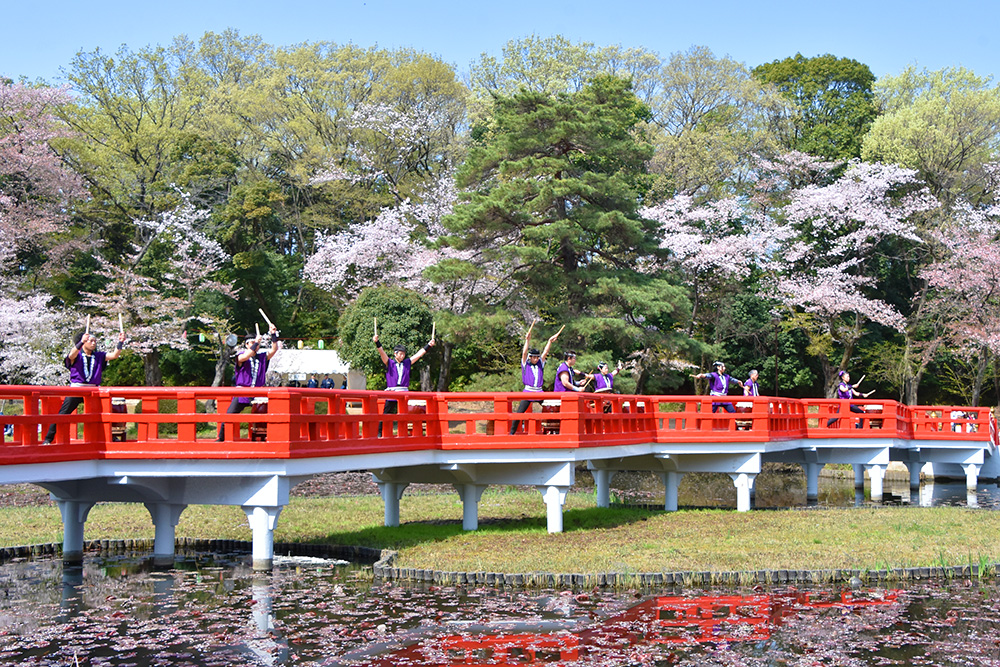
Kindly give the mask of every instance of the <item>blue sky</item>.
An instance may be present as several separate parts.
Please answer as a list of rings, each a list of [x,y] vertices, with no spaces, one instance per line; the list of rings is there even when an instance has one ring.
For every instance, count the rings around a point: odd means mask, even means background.
[[[463,72],[484,52],[499,56],[506,41],[534,34],[545,37],[560,34],[574,42],[589,41],[599,45],[643,46],[666,56],[698,44],[751,66],[801,53],[809,57],[828,53],[866,63],[877,77],[896,74],[909,64],[933,70],[960,65],[994,79],[1000,71],[999,2],[958,0],[944,2],[877,0],[816,3],[788,0],[755,2],[722,0],[685,1],[661,0],[616,3],[612,0],[565,2],[511,0],[402,2],[398,0],[248,1],[176,0],[169,2],[52,0],[43,3],[3,0],[0,13],[6,29],[0,44],[0,75],[60,82],[60,72],[79,50],[114,52],[124,43],[134,50],[151,45],[165,45],[182,33],[195,40],[206,32],[234,28],[244,35],[256,34],[272,45],[285,46],[303,42],[327,41],[365,46],[410,47],[436,55]]]

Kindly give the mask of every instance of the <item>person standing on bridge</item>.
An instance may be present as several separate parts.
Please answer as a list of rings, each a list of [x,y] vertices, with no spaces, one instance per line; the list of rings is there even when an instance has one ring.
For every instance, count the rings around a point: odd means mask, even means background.
[[[593,375],[594,379],[594,393],[613,393],[615,376],[623,369],[623,363],[619,361],[615,369],[609,372],[609,364],[603,361],[598,364],[598,372]],[[605,400],[603,408],[604,413],[610,413],[612,410],[612,403]]]
[[[258,330],[256,337],[246,337],[244,349],[235,356],[235,368],[233,381],[235,387],[266,387],[267,368],[270,361],[281,347],[276,326],[272,323],[269,328],[270,340],[270,348],[265,352],[260,352],[261,336]],[[252,405],[253,398],[248,396],[238,396],[232,398],[227,414],[234,414],[243,412],[246,408]],[[222,442],[225,437],[224,424],[220,424],[217,441]]]
[[[422,358],[435,343],[433,334],[428,343],[410,357],[406,357],[406,347],[402,345],[395,345],[392,360],[385,352],[379,339],[377,332],[373,337],[373,341],[379,353],[382,362],[386,367],[386,391],[408,392],[412,364]],[[398,401],[391,399],[385,401],[383,414],[398,414]],[[382,434],[382,424],[380,421],[378,431],[379,438]]]
[[[529,347],[532,329],[534,325],[534,320],[525,335],[521,363],[522,372],[523,392],[543,392],[544,368],[545,362],[549,354],[552,344],[557,338],[562,329],[548,339],[547,343],[540,353],[538,349]],[[525,413],[533,401],[525,399],[520,401],[514,412],[518,414]],[[511,426],[510,435],[514,435],[520,426],[520,420],[514,420]]]
[[[727,396],[730,384],[734,382],[742,388],[744,386],[742,382],[725,373],[726,367],[724,363],[716,360],[713,364],[714,371],[709,373],[690,374],[691,378],[709,378],[709,394],[713,396]],[[735,408],[732,402],[712,402],[712,413],[717,412],[720,407],[729,413],[735,413]]]
[[[744,395],[747,396],[759,396],[759,386],[757,381],[759,374],[758,370],[754,369],[750,371],[748,379],[743,383]]]
[[[576,362],[577,354],[572,351],[567,351],[564,355],[564,360],[557,369],[554,385],[554,391],[558,392],[569,391],[581,392],[585,391],[587,382],[593,379],[594,375],[580,372],[573,368]],[[580,384],[574,379],[574,375],[579,375],[584,378],[588,381]]]
[[[858,382],[854,384],[850,384],[850,374],[845,370],[841,370],[838,374],[840,381],[836,391],[835,398],[843,400],[847,400],[859,397],[866,398],[876,391],[872,390],[863,394],[857,389],[866,376],[862,375]],[[864,414],[864,410],[861,406],[853,403],[849,405],[850,412]],[[832,426],[839,421],[839,417],[833,417],[828,420],[827,425],[828,428]],[[864,419],[859,419],[854,428],[863,428],[864,423]]]
[[[97,338],[88,332],[77,334],[73,339],[73,347],[64,359],[64,365],[70,371],[70,387],[95,387],[100,385],[103,372],[108,362],[117,359],[123,350],[126,338],[125,333],[121,329],[115,349],[111,352],[97,351]],[[58,414],[63,415],[75,412],[84,399],[79,396],[66,396]],[[42,444],[51,444],[56,435],[56,424],[51,424]]]

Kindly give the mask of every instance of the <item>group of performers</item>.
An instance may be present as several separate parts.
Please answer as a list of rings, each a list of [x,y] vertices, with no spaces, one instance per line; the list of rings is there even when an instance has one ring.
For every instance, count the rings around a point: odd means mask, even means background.
[[[73,345],[63,362],[70,373],[70,385],[76,387],[99,386],[107,363],[119,357],[125,345],[126,337],[120,320],[118,340],[114,351],[106,352],[97,350],[98,339],[90,333],[88,316],[87,330],[74,336]],[[268,364],[281,348],[277,327],[264,316],[269,328],[270,345],[266,350],[261,350],[262,337],[258,328],[256,335],[245,339],[243,347],[234,356],[234,387],[265,387]],[[586,373],[575,368],[577,354],[571,350],[565,352],[556,372],[553,389],[556,393],[566,391],[600,393],[613,392],[616,375],[624,368],[620,360],[612,370],[607,362],[601,361],[594,373]],[[376,319],[373,340],[385,369],[386,390],[393,392],[409,391],[411,367],[436,344],[434,330],[427,344],[409,357],[404,345],[394,345],[392,358],[385,352],[379,338]],[[525,334],[521,357],[522,393],[543,393],[544,371],[552,346],[565,327],[549,337],[542,351],[530,345],[534,320]],[[692,378],[709,380],[709,395],[716,397],[728,396],[731,384],[741,387],[745,396],[759,396],[758,370],[751,370],[745,382],[728,375],[724,362],[714,361],[713,372],[690,374]],[[848,371],[840,371],[836,399],[866,398],[874,392],[862,393],[857,390],[864,377],[852,385]],[[254,400],[249,397],[233,397],[226,414],[242,413]],[[80,396],[68,396],[58,414],[71,414],[84,401]],[[712,403],[712,413],[721,409],[733,414],[735,408],[732,402],[719,400]],[[541,401],[527,397],[519,401],[513,411],[518,414],[526,412],[532,403]],[[385,401],[384,414],[398,414],[398,401],[390,399]],[[45,445],[51,443],[57,427],[52,423],[44,440]],[[224,441],[225,427],[220,423],[217,440]],[[519,429],[520,421],[514,420],[509,431],[512,435]],[[857,414],[865,412],[859,405],[851,404],[849,409]],[[831,426],[839,419],[833,416],[826,425]],[[605,412],[612,407],[607,402]]]

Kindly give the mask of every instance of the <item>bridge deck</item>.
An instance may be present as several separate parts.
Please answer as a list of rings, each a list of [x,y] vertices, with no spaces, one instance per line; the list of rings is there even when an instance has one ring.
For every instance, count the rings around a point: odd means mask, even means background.
[[[347,470],[372,470],[382,491],[388,525],[398,525],[399,498],[411,482],[452,482],[463,499],[465,528],[477,528],[478,499],[489,484],[530,484],[542,491],[551,532],[562,530],[561,508],[577,465],[585,462],[595,474],[599,504],[607,505],[610,477],[618,470],[654,470],[663,477],[666,509],[676,509],[676,487],[687,472],[724,472],[733,478],[740,510],[748,510],[754,478],[765,460],[801,463],[807,474],[807,494],[814,499],[819,469],[826,463],[850,463],[871,475],[873,496],[881,496],[881,475],[891,459],[908,464],[912,480],[925,462],[958,464],[973,487],[986,456],[993,452],[990,409],[955,406],[907,406],[884,400],[849,401],[763,397],[647,396],[551,393],[529,395],[540,403],[523,415],[513,412],[524,393],[401,393],[293,388],[242,389],[190,387],[112,387],[92,388],[1,386],[0,483],[33,482],[48,488],[62,508],[65,529],[64,552],[77,553],[88,508],[98,501],[146,502],[157,530],[155,555],[173,557],[173,526],[187,504],[238,504],[246,510],[254,535],[254,563],[269,564],[272,530],[292,486],[315,474]],[[254,399],[252,412],[225,414],[232,397]],[[79,414],[57,415],[66,395],[83,398]],[[42,440],[51,423],[57,424],[55,440],[47,445]],[[735,412],[713,411],[713,404],[731,403]],[[387,401],[397,401],[398,414],[384,414]],[[225,424],[225,441],[217,442],[218,424]],[[850,402],[865,412],[851,412]]]

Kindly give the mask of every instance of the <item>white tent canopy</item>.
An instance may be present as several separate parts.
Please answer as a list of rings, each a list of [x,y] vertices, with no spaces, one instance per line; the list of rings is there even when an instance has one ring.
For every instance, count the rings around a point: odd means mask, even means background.
[[[317,380],[321,380],[323,376],[328,375],[334,378],[337,389],[341,386],[345,378],[350,389],[365,389],[366,383],[365,376],[359,371],[351,370],[348,364],[340,358],[336,351],[331,350],[291,349],[282,349],[274,357],[269,364],[269,372],[276,372],[290,379],[302,381],[307,380],[308,376],[317,376]]]

